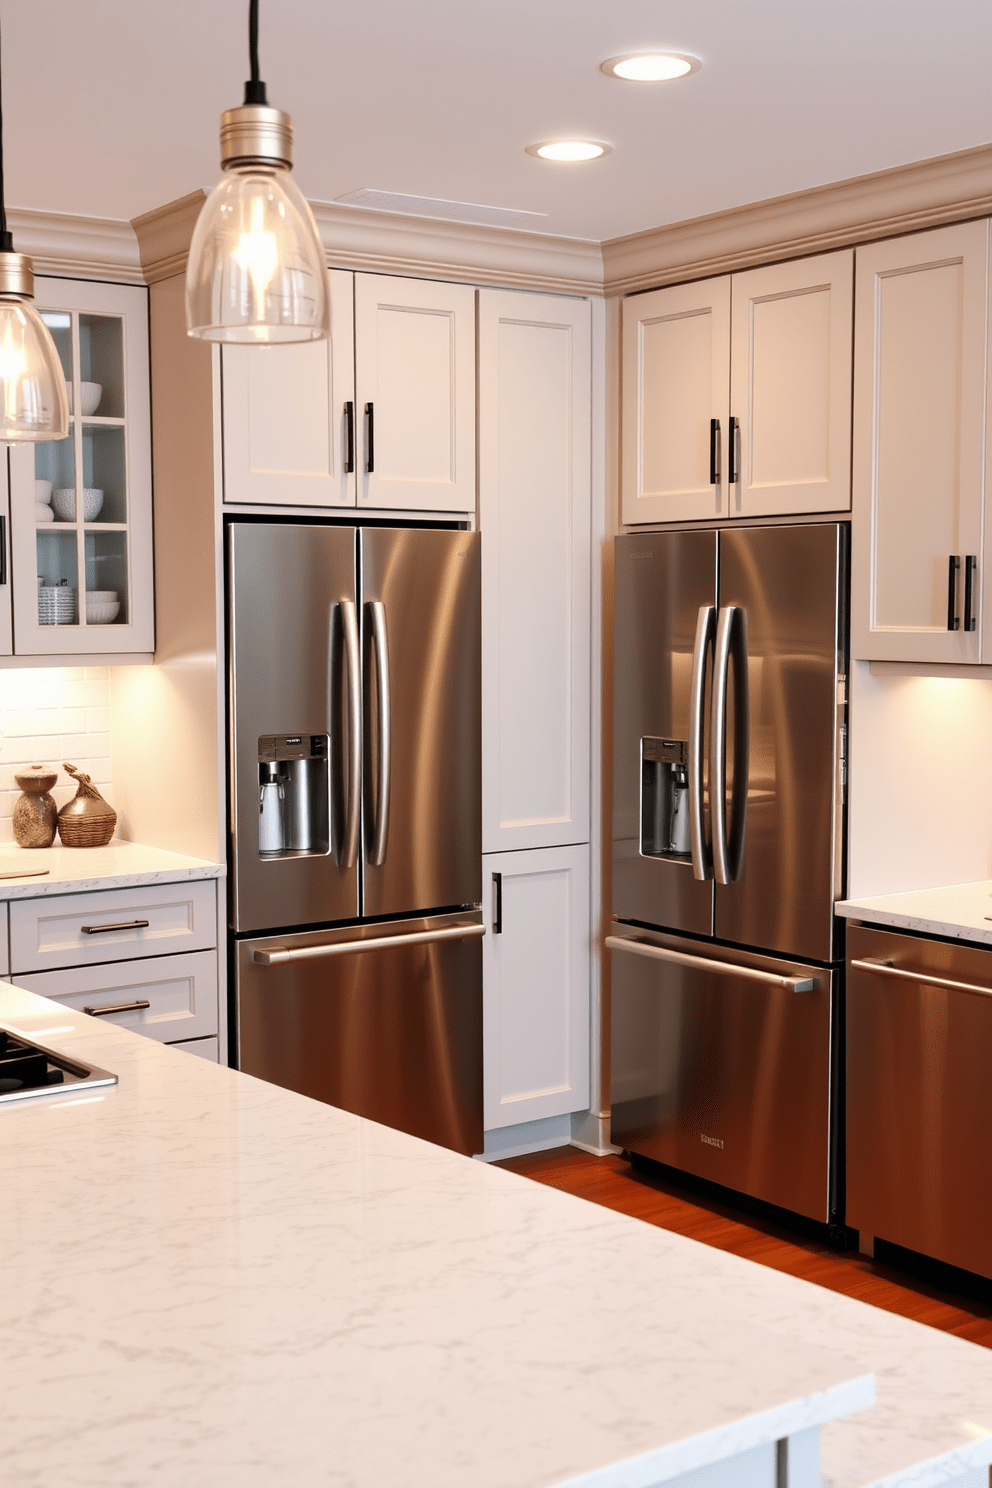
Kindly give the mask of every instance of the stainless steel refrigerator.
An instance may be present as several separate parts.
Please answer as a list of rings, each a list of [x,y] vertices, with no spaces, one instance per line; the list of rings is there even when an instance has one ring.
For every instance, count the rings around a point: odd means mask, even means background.
[[[482,1094],[480,562],[479,535],[464,531],[237,521],[228,524],[231,771],[231,924],[234,943],[233,1031],[239,1069],[468,1154],[482,1151]]]
[[[843,891],[847,648],[847,527],[830,524],[629,534],[616,539],[614,781],[611,1086],[613,1142],[637,1154],[824,1222],[838,1215],[840,957],[832,904]]]

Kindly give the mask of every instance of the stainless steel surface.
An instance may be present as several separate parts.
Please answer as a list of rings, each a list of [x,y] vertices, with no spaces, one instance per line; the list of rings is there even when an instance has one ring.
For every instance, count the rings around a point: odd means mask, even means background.
[[[795,993],[803,993],[815,990],[818,980],[808,975],[784,975],[728,962],[723,962],[653,944],[648,940],[608,936],[605,941],[606,948],[644,956],[651,959],[719,975],[731,976],[759,982]]]
[[[390,727],[388,839],[381,864],[367,856],[364,868],[364,914],[371,916],[409,913],[481,902],[481,694],[480,537],[475,532],[369,528],[361,532],[362,593],[365,604],[383,603],[389,626]],[[366,854],[375,853],[375,799],[370,789],[384,751],[366,686],[366,733],[365,828]],[[366,626],[365,657],[367,669],[372,658],[372,642]]]
[[[689,808],[690,846],[694,877],[701,882],[712,878],[712,853],[705,837],[704,822],[704,701],[707,661],[712,649],[715,607],[708,605],[699,607],[692,657],[689,706]]]
[[[992,1102],[989,1098],[989,1073],[992,1061],[992,954],[987,950],[857,926],[848,929],[849,967],[847,996],[847,1223],[866,1233],[992,1278],[992,1184],[989,1180],[989,1152],[992,1148]]]
[[[286,949],[267,950],[257,949],[252,957],[259,965],[274,965],[292,961],[307,960],[386,950],[393,948],[451,940],[481,938],[487,933],[483,924],[467,924],[394,936],[386,935],[360,942],[352,941],[324,942],[317,944]]]
[[[695,878],[692,859],[641,853],[642,787],[642,740],[649,737],[664,741],[689,741],[694,660],[701,655],[696,643],[699,609],[715,606],[717,598],[717,536],[713,531],[670,533],[630,533],[615,539],[615,591],[613,912],[621,917],[651,924],[673,924],[702,935],[712,933],[713,883]],[[693,776],[690,764],[688,776],[690,824],[695,813],[708,813],[704,779],[700,801],[700,774]],[[705,768],[705,676],[698,763],[700,773]],[[708,854],[708,846],[697,837],[697,862]]]
[[[722,939],[813,960],[829,961],[833,954],[833,905],[835,880],[836,818],[842,807],[838,784],[838,681],[841,675],[839,610],[844,590],[844,530],[837,524],[720,530],[720,605],[741,607],[747,615],[750,756],[746,834],[740,878],[715,888],[715,934]]]
[[[122,930],[128,930],[148,927],[150,922],[146,919],[137,919],[128,921],[96,925],[86,925],[80,926],[81,933],[89,935],[102,934]]]
[[[95,1017],[101,1017],[123,1012],[147,1009],[150,1005],[150,1001],[143,999],[137,999],[129,1002],[103,1006],[84,1006],[82,1010],[84,1014]]]
[[[711,832],[714,880],[720,884],[734,883],[739,878],[742,864],[746,826],[749,767],[749,693],[746,613],[738,606],[724,606],[720,609],[715,643],[710,735],[710,780]],[[732,729],[734,752],[730,827],[727,824],[727,778],[726,762],[729,678],[731,662],[734,666],[735,687]]]
[[[346,599],[339,606],[343,635],[347,681],[346,704],[347,720],[346,767],[342,773],[346,775],[343,836],[338,859],[343,868],[353,868],[357,865],[361,827],[362,741],[362,695],[361,650],[356,604]],[[332,684],[331,698],[340,699],[340,690]],[[332,633],[329,644],[332,656],[337,654]]]
[[[353,780],[354,722],[343,702],[339,648],[348,654],[348,607],[356,602],[356,535],[355,528],[235,522],[229,528],[232,780],[232,900],[234,929],[246,930],[356,918],[360,912],[358,862],[348,864],[348,828],[344,781]],[[322,790],[329,802],[329,843],[326,851],[262,857],[259,850],[259,740],[293,733],[329,737],[326,760],[309,765],[310,773],[323,771]]]
[[[367,606],[370,622],[370,630],[375,673],[377,767],[371,844],[368,853],[369,862],[379,867],[385,862],[388,838],[390,801],[392,736],[389,646],[385,607],[381,601],[374,601]]]
[[[397,922],[237,943],[236,988],[237,1031],[241,1070],[467,1154],[482,1152],[482,957],[480,936],[422,942],[411,937],[451,928],[481,928],[481,912],[404,920],[399,938]],[[255,959],[257,951],[297,950],[330,942],[348,943],[357,953],[261,966]],[[363,955],[362,947],[383,936],[404,943]]]
[[[685,957],[683,962],[614,953],[612,972],[612,1140],[621,1147],[818,1220],[828,1220],[830,1197],[830,1035],[836,972],[716,945],[705,945],[706,958],[696,955],[699,942],[614,924],[614,939],[641,941]],[[797,997],[790,987],[812,976],[814,989]],[[776,986],[747,974],[764,971],[781,980]]]
[[[0,1090],[0,1104],[13,1103],[31,1099],[53,1096],[70,1096],[78,1092],[116,1085],[119,1081],[117,1076],[98,1067],[80,1062],[29,1039],[18,1030],[8,1025],[0,1028],[0,1034],[6,1033],[26,1048],[43,1054],[51,1064],[57,1066],[63,1073],[63,1079],[60,1083],[9,1090]]]
[[[292,168],[293,129],[290,114],[272,107],[255,104],[245,104],[223,112],[221,117],[220,140],[221,164],[224,170],[236,164],[254,164],[269,170]]]

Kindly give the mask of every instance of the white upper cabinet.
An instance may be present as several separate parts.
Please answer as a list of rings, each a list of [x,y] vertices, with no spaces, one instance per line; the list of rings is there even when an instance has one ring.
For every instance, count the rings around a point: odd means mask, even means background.
[[[632,296],[623,302],[622,518],[625,524],[719,518],[728,514],[726,468],[722,459],[728,416],[731,294],[729,276]]]
[[[354,387],[353,274],[333,269],[328,274],[331,314],[331,339],[297,344],[251,347],[230,345],[222,348],[224,468],[224,498],[227,503],[335,506],[356,504]]]
[[[730,410],[732,436],[736,441],[728,474],[737,477],[731,486],[730,516],[750,516],[845,511],[851,506],[850,473],[853,253],[849,250],[735,274],[732,278]]]
[[[854,529],[852,559],[852,655],[858,658],[962,663],[992,658],[992,646],[982,654],[982,583],[988,334],[989,224],[978,221],[870,245],[857,250],[854,428]]]
[[[474,512],[476,497],[475,444],[475,292],[474,287],[360,273],[355,279],[355,379],[358,420],[358,505],[387,509]]]
[[[479,294],[480,519],[482,535],[483,691],[483,847],[486,852],[584,842],[589,838],[590,506],[591,311],[587,300],[484,289]]]
[[[154,651],[154,621],[148,325],[148,296],[145,288],[39,277],[34,301],[52,333],[70,391],[70,429],[65,440],[11,446],[9,459],[13,598],[14,653],[19,656],[150,653]]]

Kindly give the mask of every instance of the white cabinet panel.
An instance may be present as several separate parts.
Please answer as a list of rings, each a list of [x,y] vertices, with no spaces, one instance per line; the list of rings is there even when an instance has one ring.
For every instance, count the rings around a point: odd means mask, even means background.
[[[216,951],[209,951],[188,955],[176,955],[16,976],[16,984],[24,989],[56,1000],[77,1011],[95,1009],[97,1017],[164,1043],[218,1034],[218,980]]]
[[[849,250],[735,274],[732,279],[730,414],[739,421],[739,446],[735,453],[737,481],[731,491],[730,514],[747,516],[848,510],[850,503],[850,456],[853,252]]]
[[[630,297],[623,302],[622,517],[625,524],[715,518],[727,515],[726,443],[730,345],[730,278],[726,276]],[[719,422],[715,459],[711,459],[711,421]]]
[[[15,975],[25,972],[211,948],[217,943],[216,881],[207,880],[87,893],[76,893],[10,902],[10,966]]]
[[[589,1097],[589,846],[487,855],[483,859],[483,891],[489,930],[483,942],[484,1030],[484,1120],[487,1131],[587,1108]],[[501,910],[497,925],[497,900]]]
[[[355,505],[353,274],[333,269],[327,274],[331,306],[331,338],[317,342],[259,347],[223,346],[222,353],[224,463],[224,500],[230,504]]]
[[[486,852],[581,842],[589,837],[590,499],[591,315],[586,300],[485,290],[479,296],[480,526],[482,531],[483,641],[483,844]]]
[[[214,1063],[219,1063],[219,1040],[216,1036],[198,1039],[170,1042],[170,1048],[180,1050]]]
[[[469,286],[364,274],[355,277],[355,370],[358,423],[358,501],[361,506],[396,509],[473,512],[475,507],[475,289]]]
[[[949,662],[978,662],[982,629],[981,565],[984,513],[985,413],[988,323],[988,224],[984,220],[875,244],[857,250],[854,435],[854,530],[852,564],[852,655],[857,658]],[[949,559],[958,557],[953,625],[949,626]],[[965,615],[965,575],[971,579],[971,617]]]

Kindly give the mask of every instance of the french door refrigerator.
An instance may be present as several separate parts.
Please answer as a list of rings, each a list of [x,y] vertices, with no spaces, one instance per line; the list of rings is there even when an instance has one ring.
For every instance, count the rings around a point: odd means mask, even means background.
[[[838,1218],[838,1058],[842,957],[832,906],[843,890],[847,648],[846,629],[848,528],[831,524],[627,534],[615,539],[615,614],[614,827],[612,899],[612,1138],[625,1149],[818,1220]]]
[[[478,535],[464,531],[235,521],[228,525],[231,764],[231,920],[234,949],[233,1017],[238,1066],[243,1071],[471,1155],[482,1150],[482,1092],[480,556]]]

